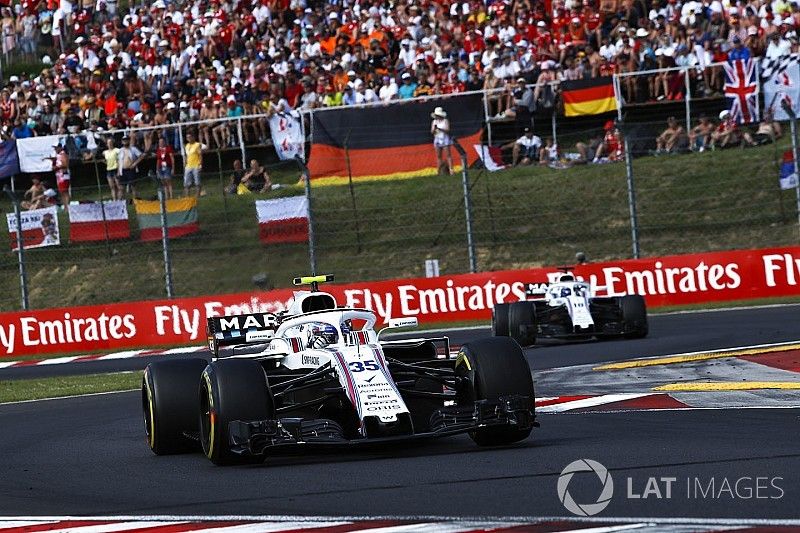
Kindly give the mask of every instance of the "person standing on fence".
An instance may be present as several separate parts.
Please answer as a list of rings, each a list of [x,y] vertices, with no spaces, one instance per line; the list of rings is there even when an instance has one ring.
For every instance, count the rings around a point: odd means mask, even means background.
[[[130,191],[131,197],[136,197],[135,183],[137,179],[137,167],[144,155],[136,146],[132,146],[129,137],[125,136],[122,141],[123,145],[118,154],[118,173],[121,189]]]
[[[442,107],[436,107],[432,115],[431,131],[437,160],[438,174],[450,175],[452,172],[452,162],[451,147],[453,143],[450,133],[450,124],[446,113]]]
[[[57,185],[61,198],[63,210],[67,210],[70,202],[70,180],[69,161],[68,154],[62,145],[58,144],[55,147],[56,154],[53,160],[53,170],[55,174]]]
[[[184,148],[184,195],[189,196],[190,188],[195,187],[195,195],[199,197],[201,194],[201,181],[200,174],[202,170],[202,157],[203,145],[198,141],[193,133],[187,133],[187,141]]]
[[[113,138],[109,138],[106,142],[107,147],[103,154],[106,166],[106,177],[111,193],[112,200],[119,200],[123,198],[122,188],[120,184],[118,173],[118,161],[120,149],[115,146]]]
[[[159,137],[158,146],[155,153],[156,157],[156,163],[157,175],[165,191],[166,199],[173,199],[173,189],[172,182],[174,166],[174,151],[172,147],[168,145],[165,137]]]

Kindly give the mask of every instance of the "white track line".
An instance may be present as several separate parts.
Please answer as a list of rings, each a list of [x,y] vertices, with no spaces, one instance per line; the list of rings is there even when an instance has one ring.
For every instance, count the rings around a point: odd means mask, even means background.
[[[653,395],[655,393],[650,392],[646,393],[612,394],[604,395],[545,406],[536,408],[536,413],[555,413],[568,411],[581,408],[592,407]]]
[[[121,522],[108,524],[69,527],[53,530],[49,533],[110,533],[136,530],[155,527],[166,527],[186,523],[186,521],[125,521]]]
[[[95,360],[105,360],[122,359],[136,357],[146,350],[140,349],[138,350],[132,350],[117,352],[100,356]]]
[[[0,529],[6,529],[23,527],[28,526],[57,523],[59,521],[53,520],[37,520],[28,520],[24,521],[16,520],[9,520],[7,521],[0,521]]]
[[[429,533],[459,533],[473,531],[484,531],[492,529],[505,528],[527,525],[526,523],[512,522],[476,521],[465,521],[449,522],[445,521],[443,522],[429,522],[410,524],[404,524],[367,529],[360,530],[359,533],[415,533],[420,532]]]
[[[37,365],[45,365],[62,364],[71,362],[84,356],[67,356],[65,357],[61,357],[49,359],[45,359],[37,363]]]
[[[639,524],[634,524],[605,527],[585,528],[561,531],[560,533],[613,533],[619,531],[625,531],[647,527],[652,524],[644,523],[637,523]]]
[[[202,528],[202,523],[197,526],[203,529],[192,530],[192,533],[268,533],[313,528],[335,527],[352,524],[348,521],[341,521],[337,522],[321,521],[288,521],[284,522],[262,522],[251,524],[245,524],[226,527],[206,528]]]

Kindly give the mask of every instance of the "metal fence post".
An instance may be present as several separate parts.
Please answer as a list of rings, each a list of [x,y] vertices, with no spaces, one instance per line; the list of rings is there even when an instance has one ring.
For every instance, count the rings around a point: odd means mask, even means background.
[[[3,188],[11,200],[13,205],[16,223],[16,237],[20,284],[22,309],[27,311],[29,308],[29,300],[26,269],[24,255],[24,241],[22,231],[22,220],[20,206],[19,202],[13,190],[14,176],[11,177],[12,189],[10,190],[7,185]]]
[[[242,119],[240,116],[237,121],[237,130],[240,152],[241,152],[242,162],[245,168],[247,168],[246,148],[243,134]],[[220,171],[222,170],[220,167]]]
[[[798,220],[798,228],[800,231],[800,161],[798,156],[800,155],[800,146],[798,146],[797,131],[797,119],[796,115],[788,104],[784,100],[781,103],[788,115],[790,120],[790,126],[792,145],[793,157],[794,161],[793,168],[795,175],[795,183],[796,201]]]
[[[640,259],[639,233],[638,222],[635,187],[632,163],[632,156],[627,132],[620,121],[619,127],[623,134],[627,186],[632,244],[633,258]]]
[[[166,201],[164,187],[162,182],[158,179],[158,196],[160,207],[160,212],[162,235],[162,244],[165,273],[165,285],[167,297],[169,299],[174,298],[173,287],[172,267],[169,246],[168,227],[167,218]]]
[[[308,204],[308,223],[309,229],[308,233],[309,255],[309,262],[311,271],[311,275],[316,275],[317,269],[314,229],[313,215],[310,180],[310,172],[308,168],[299,153],[295,158],[303,176],[304,182],[305,194]]]
[[[487,135],[487,142],[488,146],[492,146],[493,137],[492,136],[492,125],[489,113],[490,113],[488,99],[488,92],[484,90],[483,93],[484,117],[484,121],[486,125]]]
[[[685,107],[686,129],[688,133],[691,129],[691,86],[689,72],[691,67],[687,67],[684,71],[685,95]]]
[[[459,154],[462,166],[462,181],[463,197],[465,213],[467,242],[470,272],[477,273],[477,263],[476,254],[473,231],[472,209],[471,196],[468,177],[468,162],[466,153],[464,149],[458,141],[454,141],[454,146]]]

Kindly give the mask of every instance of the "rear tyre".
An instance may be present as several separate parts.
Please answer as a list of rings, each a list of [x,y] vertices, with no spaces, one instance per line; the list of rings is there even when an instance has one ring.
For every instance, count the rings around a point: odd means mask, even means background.
[[[464,389],[459,391],[459,403],[469,404],[478,400],[496,400],[502,396],[517,395],[530,397],[530,410],[534,410],[534,387],[530,368],[519,344],[510,338],[494,337],[467,343],[461,349],[455,363],[455,375],[466,379],[467,385]],[[470,433],[471,438],[480,446],[490,446],[510,444],[525,439],[530,435],[532,428],[522,429],[511,426],[496,426],[478,429]]]
[[[209,364],[202,373],[199,390],[199,399],[200,439],[203,451],[214,464],[221,465],[261,462],[262,458],[237,455],[231,451],[229,428],[230,422],[238,420],[247,421],[274,419],[276,415],[273,399],[263,367],[258,362],[245,359],[216,360]]]
[[[627,295],[621,297],[619,301],[624,329],[624,334],[625,338],[633,339],[646,337],[649,329],[648,324],[646,306],[644,299],[641,295]]]
[[[208,362],[203,359],[185,359],[183,360],[163,361],[149,364],[143,372],[141,395],[146,436],[148,444],[153,453],[160,455],[193,452],[199,450],[198,442],[186,435],[196,435],[198,428],[198,407],[196,399],[196,392],[200,377]]]
[[[501,336],[505,337],[509,336],[509,308],[510,304],[504,303],[499,303],[494,306],[492,316],[492,336],[497,337]]]
[[[521,301],[510,304],[508,315],[508,324],[510,337],[517,341],[522,347],[534,345],[536,340],[536,310],[534,302],[526,301]]]

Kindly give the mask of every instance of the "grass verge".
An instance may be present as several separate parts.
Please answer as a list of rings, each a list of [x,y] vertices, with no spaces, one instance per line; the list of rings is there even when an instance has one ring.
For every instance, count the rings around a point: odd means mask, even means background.
[[[7,380],[0,381],[0,403],[51,398],[136,389],[140,387],[142,376],[140,371],[114,373],[40,378],[35,379]]]

